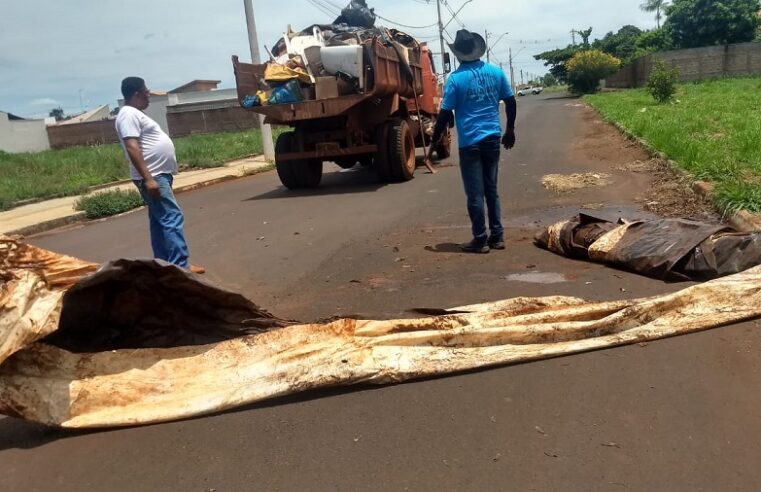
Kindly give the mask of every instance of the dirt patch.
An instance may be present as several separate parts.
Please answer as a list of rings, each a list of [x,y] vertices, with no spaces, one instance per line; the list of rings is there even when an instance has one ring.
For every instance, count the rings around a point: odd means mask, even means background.
[[[644,209],[662,217],[671,218],[691,218],[702,221],[717,222],[721,219],[709,199],[695,193],[692,188],[693,181],[691,177],[679,171],[675,170],[666,162],[660,159],[654,158],[644,161],[635,161],[626,165],[622,166],[622,170],[638,173],[646,173],[652,177],[652,183],[637,199]]]
[[[666,161],[650,157],[646,149],[622,135],[614,126],[603,121],[595,110],[586,106],[583,110],[584,129],[578,137],[574,146],[574,151],[579,158],[589,160],[591,164],[596,161],[602,164],[607,163],[617,182],[622,179],[626,180],[627,174],[633,179],[635,175],[646,176],[649,182],[636,197],[636,201],[647,211],[665,218],[691,218],[702,221],[717,222],[721,219],[712,203],[692,190],[693,179],[684,172],[673,169]]]
[[[558,193],[562,193],[580,189],[598,186],[605,186],[611,183],[611,175],[604,173],[584,173],[580,174],[563,175],[559,174],[551,174],[543,176],[541,181],[543,186],[547,189]]]

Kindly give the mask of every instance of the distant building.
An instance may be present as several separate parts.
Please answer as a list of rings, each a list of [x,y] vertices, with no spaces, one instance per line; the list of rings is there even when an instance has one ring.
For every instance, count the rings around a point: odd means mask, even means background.
[[[59,125],[67,125],[104,120],[110,118],[110,112],[109,105],[102,105],[100,106],[68,119],[58,121],[53,124]]]
[[[218,86],[221,81],[217,80],[209,80],[197,79],[169,91],[168,94],[173,94],[193,92],[204,92],[209,91],[216,90]]]
[[[161,128],[171,136],[180,136],[198,133],[207,133],[250,128],[256,126],[257,120],[249,113],[243,110],[238,102],[236,89],[216,89],[222,81],[214,80],[196,79],[166,92],[152,90],[149,107],[143,112],[158,123]],[[119,100],[119,107],[124,106],[124,100]]]
[[[44,120],[40,119],[36,120],[25,119],[6,112],[0,111],[0,150],[9,153],[37,152],[47,150],[50,148]]]

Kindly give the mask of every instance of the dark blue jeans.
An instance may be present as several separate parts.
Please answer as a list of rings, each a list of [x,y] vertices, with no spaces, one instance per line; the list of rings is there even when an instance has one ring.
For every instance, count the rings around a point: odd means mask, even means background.
[[[467,206],[472,226],[472,233],[475,241],[486,243],[488,236],[485,221],[485,202],[488,209],[489,229],[493,238],[503,238],[504,230],[501,221],[501,211],[498,190],[498,173],[501,139],[499,135],[487,138],[473,145],[465,147],[459,149],[460,165],[461,173],[467,199]]]
[[[149,195],[142,180],[134,181],[148,209],[151,241],[154,257],[185,268],[189,267],[188,256],[189,258],[188,248],[184,234],[184,217],[172,191],[173,178],[172,174],[161,174],[154,177],[160,187],[160,197],[154,198]]]

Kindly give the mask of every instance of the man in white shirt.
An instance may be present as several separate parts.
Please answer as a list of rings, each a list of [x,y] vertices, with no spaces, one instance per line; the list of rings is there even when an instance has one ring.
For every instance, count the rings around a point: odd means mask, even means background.
[[[125,104],[120,110],[116,120],[116,130],[130,165],[131,176],[148,208],[152,249],[155,257],[189,270],[195,273],[204,273],[204,268],[189,264],[189,256],[187,244],[184,234],[184,217],[172,191],[173,177],[178,171],[174,145],[170,138],[156,122],[142,112],[149,106],[149,92],[143,79],[138,77],[127,77],[122,81],[121,90]]]

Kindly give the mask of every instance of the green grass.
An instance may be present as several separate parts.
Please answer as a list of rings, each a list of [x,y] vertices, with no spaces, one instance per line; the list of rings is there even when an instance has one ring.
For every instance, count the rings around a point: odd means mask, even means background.
[[[675,103],[659,104],[642,89],[586,95],[585,99],[609,121],[616,123],[632,134],[643,139],[653,148],[662,152],[697,179],[710,181],[715,184],[717,205],[726,213],[744,209],[754,212],[761,212],[761,119],[761,77],[717,79],[693,84],[679,84]]]
[[[10,209],[16,202],[29,199],[52,198],[82,194],[90,187],[130,178],[128,164],[120,146],[116,144],[76,147],[59,150],[53,150],[37,153],[9,154],[0,152],[0,210]],[[257,129],[244,131],[191,136],[174,139],[178,160],[182,169],[218,167],[231,160],[262,152],[261,134]]]
[[[139,193],[134,190],[125,191],[117,190],[112,190],[93,194],[82,197],[76,202],[75,207],[78,210],[83,211],[88,219],[95,219],[120,214],[144,205],[143,201]]]

